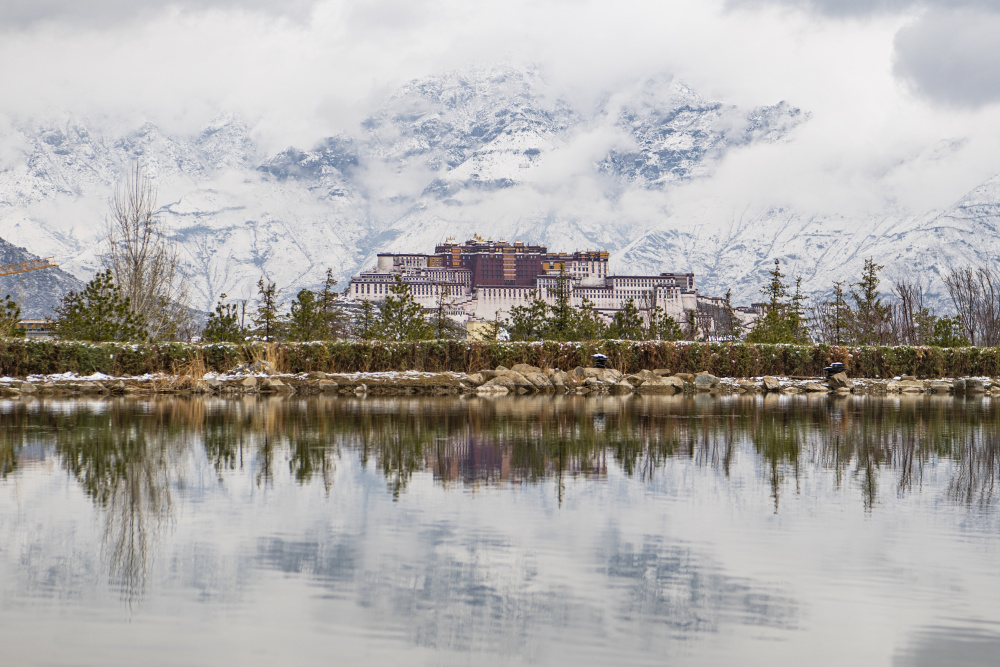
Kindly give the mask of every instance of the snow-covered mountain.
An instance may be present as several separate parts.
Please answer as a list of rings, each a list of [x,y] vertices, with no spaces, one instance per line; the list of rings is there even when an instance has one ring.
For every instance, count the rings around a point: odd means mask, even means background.
[[[71,291],[79,291],[83,285],[78,279],[56,267],[10,275],[0,276],[0,297],[11,296],[21,306],[23,318],[36,319],[50,316],[65,294]],[[0,266],[22,263],[39,258],[29,253],[25,248],[16,247],[0,238]]]
[[[343,280],[373,263],[375,253],[387,250],[428,252],[446,237],[468,238],[473,234],[545,243],[553,249],[604,248],[611,250],[613,268],[621,272],[694,271],[703,290],[722,293],[731,286],[738,302],[754,300],[774,257],[784,259],[791,274],[802,274],[807,291],[826,290],[832,280],[855,277],[864,257],[876,255],[883,264],[927,275],[958,263],[983,260],[998,237],[1000,181],[990,181],[944,213],[881,212],[854,217],[816,217],[779,207],[733,210],[707,204],[699,211],[676,213],[664,202],[677,187],[711,177],[729,154],[766,144],[795,141],[795,128],[809,121],[808,114],[785,102],[749,110],[707,99],[666,75],[637,83],[591,104],[572,104],[552,92],[539,72],[525,68],[498,67],[453,72],[414,81],[397,90],[362,122],[309,146],[264,153],[249,121],[232,114],[222,115],[194,136],[169,135],[151,123],[125,129],[71,115],[21,120],[0,141],[0,237],[37,255],[52,256],[79,279],[88,279],[99,265],[108,199],[132,161],[139,159],[157,182],[163,223],[181,250],[193,306],[207,311],[221,293],[250,298],[261,274],[278,283],[288,299],[301,288],[318,286],[328,266]]]

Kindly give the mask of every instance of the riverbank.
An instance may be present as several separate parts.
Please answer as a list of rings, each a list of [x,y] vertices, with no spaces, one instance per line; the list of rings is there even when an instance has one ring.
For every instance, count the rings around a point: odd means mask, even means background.
[[[922,379],[1000,376],[1000,348],[860,347],[817,345],[758,345],[739,343],[640,341],[554,342],[483,342],[459,340],[401,342],[358,341],[258,344],[159,344],[87,343],[68,341],[0,339],[0,376],[22,377],[72,373],[83,375],[98,373],[110,376],[185,375],[197,369],[222,375],[241,365],[265,360],[284,373],[294,375],[312,372],[339,374],[403,371],[473,373],[479,370],[525,364],[543,368],[569,369],[592,366],[594,354],[605,354],[609,366],[627,375],[646,369],[670,369],[678,373],[708,372],[719,377],[817,377],[833,362],[843,363],[849,376],[882,379],[911,376]]]
[[[584,395],[770,394],[956,395],[961,396],[1000,395],[1000,377],[976,377],[919,379],[914,376],[900,376],[889,379],[851,378],[841,373],[830,378],[774,376],[735,378],[721,378],[706,372],[693,374],[663,369],[645,369],[629,375],[613,369],[580,366],[567,371],[521,364],[466,373],[448,371],[439,373],[412,371],[333,373],[317,371],[294,374],[279,372],[265,361],[237,367],[226,373],[176,374],[146,374],[139,376],[115,376],[99,373],[84,375],[69,373],[0,378],[0,398],[23,398],[51,396],[74,396],[187,394],[244,395],[267,394],[287,395],[420,396],[471,395],[496,396],[535,394]]]

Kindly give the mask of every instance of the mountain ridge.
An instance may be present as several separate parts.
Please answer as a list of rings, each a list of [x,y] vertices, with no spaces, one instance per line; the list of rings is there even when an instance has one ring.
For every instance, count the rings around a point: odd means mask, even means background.
[[[783,259],[790,277],[803,273],[806,291],[820,293],[833,281],[858,275],[865,252],[931,278],[955,262],[980,262],[990,255],[990,239],[998,238],[1000,187],[993,178],[945,211],[914,213],[901,210],[876,211],[859,216],[817,216],[777,206],[759,206],[735,212],[711,201],[683,213],[672,210],[670,195],[686,183],[707,182],[732,151],[794,140],[796,129],[811,117],[787,101],[748,109],[704,98],[671,76],[655,77],[604,97],[594,108],[575,107],[550,90],[541,73],[530,68],[497,67],[455,71],[412,81],[388,97],[360,122],[302,148],[293,146],[267,155],[254,137],[252,124],[236,114],[222,114],[191,136],[171,136],[149,121],[127,130],[102,130],[68,114],[60,122],[38,120],[13,125],[21,151],[0,170],[0,237],[40,255],[55,255],[76,278],[87,279],[98,267],[108,197],[133,160],[139,159],[159,187],[162,220],[168,236],[178,244],[194,307],[208,311],[223,291],[233,298],[251,298],[262,274],[282,287],[287,301],[301,288],[319,286],[328,266],[342,280],[371,265],[381,251],[429,252],[446,237],[494,236],[546,244],[553,250],[608,248],[616,272],[694,271],[701,291],[722,294],[731,287],[738,303],[754,301],[775,256]],[[939,283],[932,294],[941,305],[946,303]]]

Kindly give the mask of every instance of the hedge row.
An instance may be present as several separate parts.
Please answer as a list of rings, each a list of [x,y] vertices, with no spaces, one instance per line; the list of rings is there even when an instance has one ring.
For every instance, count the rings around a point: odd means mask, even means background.
[[[834,361],[843,361],[852,377],[889,377],[905,374],[927,377],[975,375],[1000,376],[1000,348],[860,347],[769,345],[715,343],[608,341],[581,343],[542,342],[538,343],[443,341],[388,343],[368,341],[276,344],[266,348],[260,344],[95,344],[78,342],[0,339],[0,375],[19,376],[68,372],[125,375],[184,372],[186,365],[194,363],[212,371],[227,371],[244,362],[265,358],[275,361],[281,370],[292,372],[314,371],[341,372],[407,370],[466,372],[521,363],[566,369],[592,365],[591,356],[598,352],[608,356],[610,364],[624,372],[665,367],[675,372],[708,371],[719,376],[742,377],[768,375],[821,375],[823,367]]]

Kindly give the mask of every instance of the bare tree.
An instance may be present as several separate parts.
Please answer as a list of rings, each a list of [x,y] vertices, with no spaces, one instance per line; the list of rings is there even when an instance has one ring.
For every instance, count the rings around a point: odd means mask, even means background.
[[[889,329],[889,344],[926,345],[931,340],[936,319],[933,309],[925,304],[924,286],[900,278],[893,286],[892,293],[897,301],[887,306],[887,318]]]
[[[963,329],[972,345],[983,346],[1000,346],[1000,277],[994,269],[985,266],[977,268],[967,267],[953,271],[944,277],[944,281],[958,314]]]
[[[186,306],[186,289],[179,269],[177,248],[163,235],[157,214],[156,190],[150,178],[137,160],[123,183],[117,187],[111,204],[106,239],[108,247],[104,260],[115,276],[115,281],[129,301],[132,312],[144,319],[153,340],[176,336],[189,318]]]

